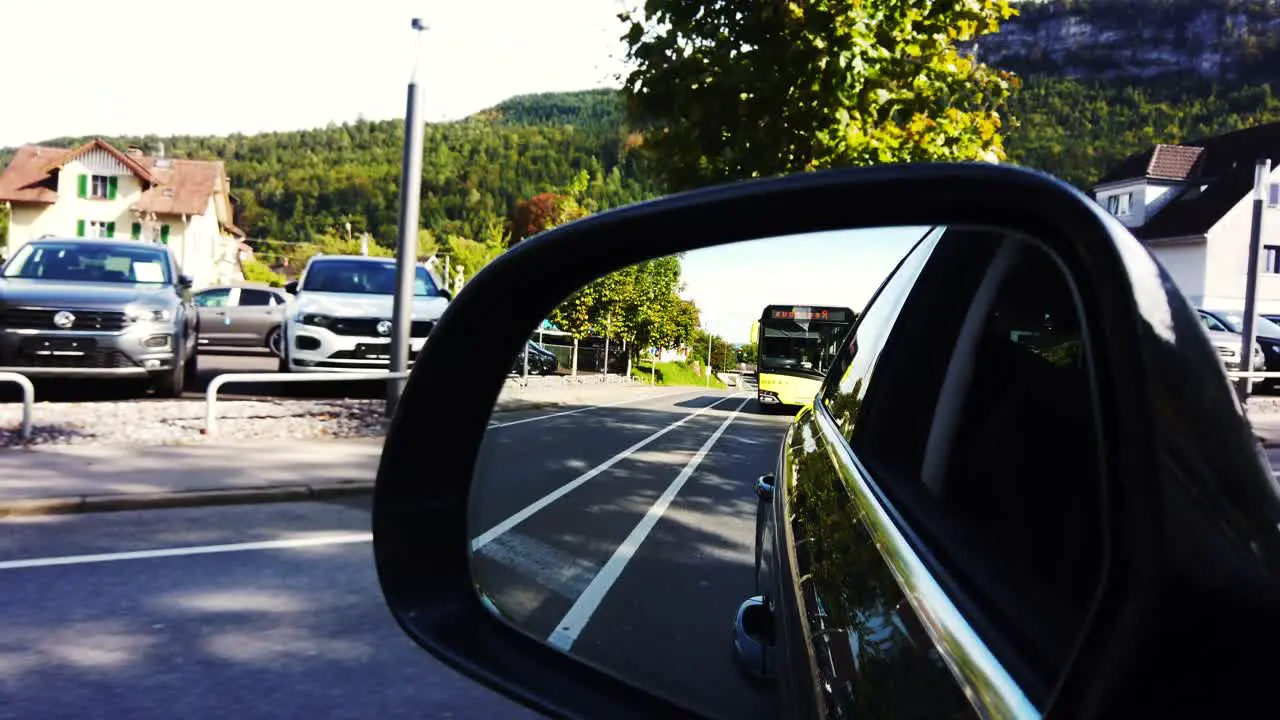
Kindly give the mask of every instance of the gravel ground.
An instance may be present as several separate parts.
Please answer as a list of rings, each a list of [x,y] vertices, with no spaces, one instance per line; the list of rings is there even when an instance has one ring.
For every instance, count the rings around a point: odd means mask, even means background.
[[[32,445],[101,444],[171,445],[204,442],[209,436],[203,435],[205,404],[204,400],[175,400],[159,402],[36,403],[33,409]],[[217,441],[244,439],[258,440],[377,436],[383,434],[383,402],[379,400],[324,400],[218,401]],[[0,447],[20,445],[21,403],[0,404]]]
[[[282,440],[380,436],[384,434],[383,399],[270,400],[220,400],[217,404],[217,435],[203,435],[205,400],[58,402],[37,402],[32,409],[33,431],[29,445],[111,444],[116,445],[179,445],[205,442],[215,437],[218,442],[241,440]],[[527,385],[517,378],[509,379],[503,395],[514,402],[602,402],[615,399],[604,395],[619,392],[610,388],[642,390],[646,387],[627,379],[586,374],[576,377],[530,378]],[[20,435],[22,404],[18,402],[0,404],[0,447],[22,446]]]

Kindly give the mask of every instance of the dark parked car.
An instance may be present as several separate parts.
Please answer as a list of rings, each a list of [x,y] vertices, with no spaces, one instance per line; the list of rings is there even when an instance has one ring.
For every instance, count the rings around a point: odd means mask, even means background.
[[[535,343],[531,341],[526,345],[529,358],[528,363],[528,370],[529,374],[544,375],[554,374],[558,367],[558,360],[554,354],[540,347]],[[524,368],[524,354],[519,354],[514,361],[512,372],[516,374],[523,374]]]
[[[0,283],[0,369],[35,377],[150,379],[159,395],[178,397],[197,369],[197,316],[190,298],[190,279],[182,274],[167,247],[124,240],[38,239],[22,246],[4,266]]]
[[[283,290],[262,286],[217,286],[202,289],[193,295],[200,319],[199,344],[205,346],[268,348],[279,357],[281,353],[281,326],[289,297]]]

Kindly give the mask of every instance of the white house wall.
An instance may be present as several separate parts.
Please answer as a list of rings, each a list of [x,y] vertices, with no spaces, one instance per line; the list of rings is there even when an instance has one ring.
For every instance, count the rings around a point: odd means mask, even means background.
[[[1249,242],[1251,229],[1253,196],[1251,191],[1239,200],[1207,233],[1208,253],[1205,272],[1204,305],[1225,309],[1243,309]],[[1280,312],[1280,275],[1266,272],[1263,262],[1265,253],[1261,253],[1259,260],[1261,264],[1256,295],[1258,312]],[[1262,245],[1280,246],[1280,209],[1268,208],[1263,212]],[[1270,175],[1271,182],[1280,181],[1280,168]]]
[[[1205,297],[1206,281],[1207,243],[1200,242],[1196,243],[1147,247],[1151,253],[1170,275],[1180,290],[1194,305],[1201,305]]]

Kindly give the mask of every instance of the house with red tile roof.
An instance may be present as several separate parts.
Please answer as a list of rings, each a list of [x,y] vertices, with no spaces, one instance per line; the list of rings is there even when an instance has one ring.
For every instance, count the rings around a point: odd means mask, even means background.
[[[1092,189],[1095,199],[1142,241],[1192,303],[1200,307],[1227,310],[1243,309],[1251,225],[1255,161],[1261,157],[1273,160],[1272,184],[1280,180],[1280,123],[1273,123],[1180,144],[1161,144],[1120,161]],[[1270,210],[1264,212],[1261,264],[1257,294],[1258,311],[1265,314],[1280,313],[1280,213]]]
[[[21,147],[0,176],[0,202],[9,204],[10,216],[5,257],[9,257],[28,241],[44,237],[110,237],[168,245],[184,271],[200,286],[231,282],[243,278],[239,263],[241,230],[233,224],[229,180],[223,162],[190,160],[164,157],[162,148],[153,156],[134,146],[121,150],[98,138],[73,149],[30,145]]]

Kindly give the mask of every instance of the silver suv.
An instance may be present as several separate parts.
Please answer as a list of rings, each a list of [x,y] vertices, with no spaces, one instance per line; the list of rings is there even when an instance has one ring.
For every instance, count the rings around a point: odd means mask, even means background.
[[[18,372],[31,377],[93,378],[110,377],[149,379],[161,396],[178,397],[197,372],[197,315],[190,299],[191,280],[183,275],[166,247],[133,241],[52,238],[33,241],[21,247],[0,271],[0,370]]]

